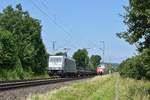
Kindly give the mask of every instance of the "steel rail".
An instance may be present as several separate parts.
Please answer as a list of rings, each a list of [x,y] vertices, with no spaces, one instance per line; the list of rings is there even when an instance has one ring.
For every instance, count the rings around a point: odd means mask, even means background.
[[[0,84],[7,83],[11,83],[18,82],[29,81],[38,80],[49,79],[53,79],[51,78],[39,78],[35,79],[29,79],[17,80],[2,80],[1,79]]]
[[[28,81],[30,80],[25,81],[13,82],[8,83],[10,82],[5,82],[0,84],[0,92],[6,90],[14,89],[26,87],[34,86],[48,84],[53,84],[57,83],[70,81],[82,79],[86,78],[90,78],[94,76],[85,76],[87,77],[82,77],[70,78],[66,78],[52,79],[48,79],[38,80],[34,80]]]

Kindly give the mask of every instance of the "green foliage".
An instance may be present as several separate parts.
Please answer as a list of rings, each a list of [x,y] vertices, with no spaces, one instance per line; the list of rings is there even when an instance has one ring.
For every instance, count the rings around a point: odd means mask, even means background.
[[[17,62],[18,65],[14,66],[16,67],[12,69],[0,69],[0,80],[16,80],[23,79],[27,79],[31,78],[33,74],[31,70],[26,71],[25,72],[21,66],[19,66],[19,62],[18,64]]]
[[[11,68],[11,69],[15,67],[17,58],[16,46],[13,42],[12,34],[9,32],[5,30],[0,30],[0,69],[4,68],[3,69]]]
[[[122,100],[149,100],[150,98],[150,94],[146,91],[149,91],[150,87],[150,83],[149,81],[141,80],[136,80],[128,78],[121,78],[120,76],[119,83],[119,92],[120,90],[119,95],[119,99]]]
[[[121,63],[119,67],[118,66],[120,73],[120,75],[124,77],[129,77],[137,79],[146,79],[150,80],[150,61],[149,63],[150,55],[150,49],[145,49],[143,53],[137,56],[130,58],[129,58]]]
[[[63,52],[58,52],[54,55],[57,55],[60,56],[58,55],[63,56],[67,56],[67,53]]]
[[[106,69],[112,73],[113,72],[115,72],[115,69],[112,64],[107,64],[106,66],[107,68]]]
[[[80,68],[84,68],[88,67],[89,61],[88,53],[86,49],[78,49],[73,55],[74,60],[75,59],[77,67]]]
[[[16,68],[13,70],[17,70],[18,72],[18,74],[21,79],[25,76],[23,76],[24,71],[30,72],[30,71],[35,74],[42,74],[46,72],[47,65],[48,59],[48,54],[47,54],[43,43],[41,37],[41,28],[40,21],[31,17],[28,12],[22,10],[22,6],[19,4],[18,4],[15,9],[10,6],[6,7],[0,15],[0,59],[0,64],[1,68],[6,68],[4,69],[9,70],[11,66],[11,68]],[[19,70],[16,69],[19,68]]]
[[[132,44],[136,43],[139,50],[140,51],[141,51],[145,48],[150,48],[150,5],[149,7],[150,3],[150,0],[129,0],[130,2],[130,6],[126,7],[124,7],[126,11],[126,13],[127,14],[123,15],[124,19],[124,23],[128,26],[128,30],[125,32],[118,33],[117,35],[121,38],[125,39],[127,41]]]
[[[122,62],[119,68],[120,69],[120,73],[122,76],[135,78],[138,79],[150,79],[150,60],[149,62],[150,56],[150,5],[150,0],[143,0],[145,1],[139,0],[129,0],[130,5],[128,7],[124,7],[126,11],[126,14],[122,17],[124,17],[124,22],[128,27],[128,28],[127,32],[122,32],[117,34],[119,37],[124,39],[131,44],[136,44],[137,47],[140,54],[137,56],[130,58],[125,61]]]
[[[121,64],[120,66],[122,67],[120,72],[120,76],[121,75],[125,77],[128,77],[137,79],[141,79],[144,75],[141,75],[145,73],[143,73],[144,71],[142,65],[140,64],[140,60],[138,56],[137,57],[133,57],[128,59]]]
[[[93,66],[95,68],[99,65],[101,60],[101,56],[97,55],[92,55],[90,59],[90,62]]]
[[[143,68],[145,71],[145,78],[150,80],[150,49],[144,49],[142,54],[141,55],[141,60],[142,62],[141,63],[143,64]]]

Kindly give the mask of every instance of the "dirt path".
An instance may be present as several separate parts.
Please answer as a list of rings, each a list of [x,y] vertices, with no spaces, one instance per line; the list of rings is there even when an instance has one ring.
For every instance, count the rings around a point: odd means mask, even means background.
[[[113,100],[119,100],[119,75],[116,76],[117,78],[115,86],[115,99]]]

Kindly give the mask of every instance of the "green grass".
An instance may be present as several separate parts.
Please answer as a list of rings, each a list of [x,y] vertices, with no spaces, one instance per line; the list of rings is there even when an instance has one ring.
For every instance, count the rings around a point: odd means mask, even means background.
[[[115,100],[117,95],[117,98],[120,100],[150,100],[150,96],[148,93],[144,92],[149,89],[150,83],[145,81],[140,81],[129,79],[124,79],[120,77],[119,76],[118,74],[114,74],[112,75],[108,75],[101,77],[102,76],[97,76],[94,78],[90,79],[87,81],[75,83],[68,86],[63,87],[59,89],[51,91],[45,94],[41,94],[31,95],[29,96],[28,100]],[[118,83],[117,81],[118,79]],[[119,84],[116,84],[117,83]]]
[[[115,80],[116,80],[114,76],[105,76],[103,77],[100,76],[96,77],[92,79],[85,82],[77,83],[75,83],[69,86],[64,87],[58,90],[55,90],[46,94],[42,95],[34,95],[29,98],[29,100],[101,100],[99,99],[106,100],[110,100],[114,98],[115,91],[113,91],[115,87]]]
[[[127,79],[129,78],[125,79],[121,78],[119,82],[120,82],[119,84],[119,88],[120,100],[150,100],[150,93],[148,93],[148,91],[150,92],[150,82],[148,81],[141,80]]]
[[[49,75],[46,73],[45,73],[42,75],[35,75],[30,71],[26,71],[22,70],[21,72],[19,69],[19,71],[15,69],[13,70],[8,70],[0,69],[0,81],[3,80],[3,81],[8,80],[17,80],[30,79],[45,78],[49,78]]]

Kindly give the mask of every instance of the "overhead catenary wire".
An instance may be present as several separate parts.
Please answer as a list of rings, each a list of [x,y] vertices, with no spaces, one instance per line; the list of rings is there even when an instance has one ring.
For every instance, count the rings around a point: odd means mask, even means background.
[[[50,17],[51,21],[53,21],[54,24],[58,24],[57,25],[60,29],[60,26],[66,34],[72,39],[73,39],[71,35],[70,36],[70,32],[65,29],[66,27],[65,28],[63,27],[64,25],[62,22],[62,20],[60,20],[61,19],[55,14],[52,15],[55,16],[55,19],[54,19],[50,16],[48,15],[50,14],[48,14],[39,7],[31,0],[33,2],[37,9],[38,9],[41,11],[41,9],[43,14],[43,11],[45,15],[46,13],[46,16]],[[45,1],[44,3],[44,1],[40,4],[44,6],[42,7],[45,7],[45,9],[49,9],[50,10],[48,6],[46,4],[47,4],[49,3]],[[58,20],[58,17],[60,22],[61,21],[61,24],[59,24],[56,22],[56,16]],[[79,44],[77,45],[80,45],[82,43],[78,41],[75,42]],[[72,30],[71,29],[67,27],[68,30]],[[73,46],[73,48],[78,48],[75,46]],[[45,3],[45,2],[46,2],[47,3]],[[37,7],[38,7],[39,8],[37,8]],[[63,24],[63,25],[62,26],[62,24]]]
[[[67,26],[67,28],[65,23],[64,25],[64,23],[61,19],[59,15],[58,17],[58,15],[54,13],[54,14],[51,15],[54,17],[54,21],[57,23],[60,23],[58,24],[64,27],[66,27],[64,28],[70,31],[66,31],[70,34],[71,38],[72,39],[73,39],[70,33],[71,29]],[[43,6],[50,14],[52,11],[53,10],[49,9],[48,5],[47,7],[48,2],[45,1],[47,0],[45,0],[41,3]],[[78,47],[72,44],[72,45],[71,49],[73,47],[75,49]],[[71,41],[69,41],[69,44],[71,44]],[[77,41],[75,41],[77,43],[78,42],[79,45],[80,43]],[[67,41],[66,39],[65,41]],[[46,3],[45,4],[45,2],[46,2]],[[51,11],[51,12],[49,12],[50,11]],[[57,22],[57,21],[58,21],[59,22]],[[47,9],[48,9],[48,10],[47,10]]]
[[[45,9],[50,9],[48,7],[44,2],[45,0],[40,3],[45,7],[47,8]]]
[[[36,4],[33,0],[30,0],[34,7],[35,7],[44,15],[54,24],[60,29],[68,36],[73,40],[73,38],[70,33],[70,32],[66,30],[63,26],[57,23],[55,19],[54,19],[48,14],[37,5]],[[47,4],[41,3],[42,4],[47,8],[48,6],[45,5]],[[74,48],[78,48],[75,46],[74,44]]]
[[[57,23],[55,19],[54,19],[48,14],[37,5],[36,6],[36,2],[35,4],[33,0],[31,0],[31,1],[33,5],[34,6],[42,13],[47,17],[48,17],[51,22],[53,23],[59,28],[72,39],[73,39],[71,35],[70,36],[70,32],[69,32],[61,25]],[[41,4],[47,9],[49,9],[47,5],[43,2]],[[72,48],[77,48],[77,47],[72,45],[74,47]],[[79,42],[78,44],[80,44]],[[56,17],[56,14],[55,15]]]
[[[71,38],[72,38],[72,37],[68,31],[60,25],[61,24],[56,23],[56,21],[44,11],[38,6],[32,1],[34,0],[30,0],[35,7],[42,13],[49,18],[49,20],[53,23],[59,28],[63,31]]]
[[[54,16],[55,23],[57,18],[57,20],[58,20],[60,25],[65,27],[66,28],[68,29],[66,30],[71,30],[71,29],[67,27],[66,26],[61,19],[60,16],[56,15],[58,14],[53,13],[52,16]],[[48,2],[45,1],[47,0],[45,0],[41,3],[45,9],[46,10],[50,13],[52,12],[54,10],[52,10],[47,6]],[[69,31],[67,32],[71,33]],[[49,12],[50,10],[51,12]],[[45,4],[45,2],[46,2],[46,3]]]

